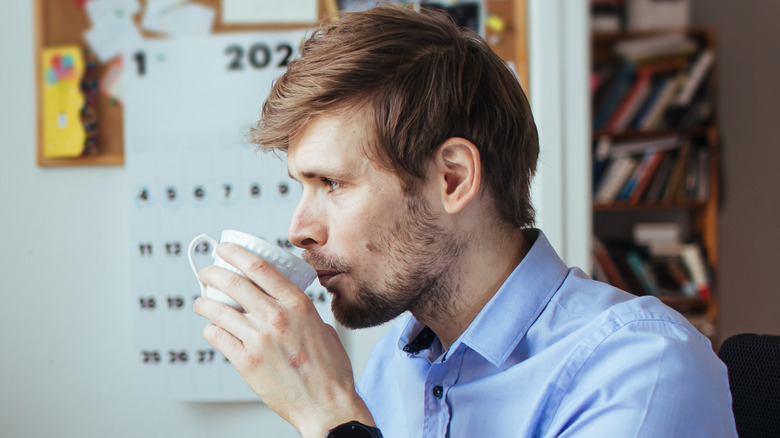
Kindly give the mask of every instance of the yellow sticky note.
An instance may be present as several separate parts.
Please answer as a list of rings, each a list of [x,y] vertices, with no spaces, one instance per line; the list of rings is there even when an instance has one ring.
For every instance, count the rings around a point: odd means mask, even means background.
[[[499,16],[494,14],[489,14],[485,22],[486,26],[490,29],[495,32],[503,32],[506,28],[506,21]]]
[[[43,50],[42,61],[43,132],[43,152],[46,157],[77,157],[83,153],[86,135],[81,120],[81,110],[84,104],[84,97],[80,89],[80,82],[85,69],[81,48],[77,46],[62,46]]]

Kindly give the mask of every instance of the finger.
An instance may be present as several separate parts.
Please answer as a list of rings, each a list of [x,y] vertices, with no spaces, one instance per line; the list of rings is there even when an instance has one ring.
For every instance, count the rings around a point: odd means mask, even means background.
[[[241,271],[253,282],[263,290],[268,295],[277,299],[297,298],[304,293],[298,287],[276,269],[272,264],[261,257],[237,245],[226,243],[228,244],[220,244],[217,248],[217,252],[221,258]]]
[[[244,315],[226,304],[207,298],[200,297],[195,302],[193,308],[195,313],[207,319],[217,326],[231,334],[235,338],[239,340],[248,339],[252,334],[252,328]]]
[[[219,290],[231,298],[242,307],[246,310],[255,309],[263,305],[268,304],[269,297],[265,291],[258,288],[258,286],[250,281],[246,278],[232,271],[211,265],[200,271],[197,278],[202,282]]]
[[[244,349],[243,343],[232,335],[231,333],[214,324],[207,324],[203,330],[203,336],[206,341],[226,357],[232,363],[236,363],[235,359],[239,357]]]

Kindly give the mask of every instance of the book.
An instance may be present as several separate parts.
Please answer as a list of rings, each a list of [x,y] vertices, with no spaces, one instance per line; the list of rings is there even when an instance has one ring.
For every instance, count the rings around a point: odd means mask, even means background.
[[[700,53],[675,101],[675,104],[683,107],[689,105],[695,93],[707,75],[708,72],[714,63],[715,55],[714,51],[710,49],[706,49]]]
[[[594,143],[592,157],[593,155],[592,176],[592,193],[596,193],[597,187],[598,187],[605,170],[610,162],[610,152],[612,141],[610,136],[600,136]]]
[[[661,151],[654,151],[649,154],[648,162],[645,167],[642,173],[638,177],[637,185],[629,195],[629,202],[633,205],[638,204],[643,198],[643,196],[663,159],[667,154]]]
[[[675,164],[676,160],[675,156],[673,152],[664,153],[664,156],[655,175],[654,175],[649,187],[644,195],[643,200],[650,202],[659,201],[665,188]]]
[[[628,290],[625,281],[611,256],[607,248],[599,239],[594,236],[593,239],[593,248],[594,260],[598,262],[602,269],[605,276],[604,281],[622,290]]]
[[[656,277],[658,284],[660,297],[678,297],[683,296],[694,297],[698,297],[698,294],[687,269],[682,262],[680,257],[661,257],[650,255],[647,262]]]
[[[639,161],[638,165],[634,169],[634,170],[621,189],[616,198],[618,200],[628,200],[633,191],[637,188],[639,181],[648,169],[653,159],[655,152],[650,151],[645,153]]]
[[[662,151],[666,150],[677,149],[680,145],[681,138],[676,135],[665,136],[647,139],[631,140],[610,143],[608,153],[612,156],[618,156],[639,154],[651,151]]]
[[[709,149],[705,147],[698,148],[698,157],[700,162],[699,166],[698,183],[698,190],[695,199],[701,202],[706,202],[709,198],[710,176],[710,158]]]
[[[682,146],[673,169],[663,193],[662,200],[665,202],[672,202],[677,200],[684,180],[687,168],[687,165],[691,150],[691,146],[690,141],[686,141]]]
[[[631,85],[635,70],[635,64],[627,61],[621,67],[605,96],[603,101],[594,115],[593,120],[593,130],[599,130],[603,128],[627,91]]]
[[[625,259],[646,294],[656,296],[660,296],[660,288],[655,274],[647,262],[639,253],[636,249],[631,249],[626,252]]]
[[[684,186],[680,194],[680,199],[685,200],[697,200],[698,196],[699,170],[700,161],[699,158],[698,153],[693,153],[688,161],[684,183]]]
[[[662,35],[636,38],[622,41],[615,45],[615,53],[627,60],[636,61],[659,58],[669,56],[691,53],[695,51],[698,47],[695,41],[681,33],[670,33]]]
[[[668,79],[668,75],[664,74],[654,76],[651,82],[650,90],[647,97],[642,103],[634,116],[629,123],[628,129],[634,130],[638,130],[640,125],[641,121],[645,119],[655,103],[656,103]]]
[[[679,257],[689,272],[696,289],[697,296],[704,299],[709,299],[711,295],[710,281],[707,267],[700,245],[696,243],[687,243],[685,244],[656,244],[648,246],[650,253],[656,256],[667,257]]]
[[[650,92],[652,73],[648,70],[641,70],[633,84],[609,119],[605,127],[608,131],[619,131],[624,130]]]
[[[676,285],[676,289],[680,291],[683,295],[691,297],[698,297],[698,292],[692,278],[690,272],[686,267],[682,260],[678,257],[672,257],[667,259],[665,266],[667,272]]]
[[[632,31],[637,30],[652,30],[662,28],[682,28],[690,25],[690,2],[687,0],[666,0],[662,1],[654,0],[633,0],[627,3],[626,10],[626,16],[627,28]]]
[[[606,203],[614,200],[628,177],[630,175],[637,163],[636,158],[629,156],[615,158],[608,166],[596,192],[595,199],[598,202]]]
[[[664,244],[677,244],[681,243],[682,230],[679,223],[675,222],[638,222],[632,225],[632,239],[635,244],[643,246],[650,246]]]
[[[662,89],[659,91],[659,95],[652,106],[648,110],[646,116],[638,122],[638,129],[644,131],[653,130],[658,128],[665,112],[672,102],[687,76],[683,71],[672,77],[667,79],[664,84]]]
[[[639,296],[648,294],[643,285],[629,264],[627,257],[628,252],[633,246],[626,243],[618,242],[613,242],[607,246],[611,257],[614,261],[616,266],[624,280],[626,288],[624,290],[635,295]]]
[[[611,91],[619,75],[622,66],[618,65],[610,65],[602,67],[598,67],[594,69],[593,73],[595,73],[599,79],[596,88],[591,91],[591,109],[594,110],[601,107],[610,91]]]

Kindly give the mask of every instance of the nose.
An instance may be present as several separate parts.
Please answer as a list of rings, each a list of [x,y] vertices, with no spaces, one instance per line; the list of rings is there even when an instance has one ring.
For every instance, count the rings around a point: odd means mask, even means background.
[[[325,215],[318,211],[316,204],[313,199],[308,198],[305,194],[301,198],[294,212],[288,231],[288,240],[294,245],[303,249],[310,249],[324,245],[327,239],[327,231]]]

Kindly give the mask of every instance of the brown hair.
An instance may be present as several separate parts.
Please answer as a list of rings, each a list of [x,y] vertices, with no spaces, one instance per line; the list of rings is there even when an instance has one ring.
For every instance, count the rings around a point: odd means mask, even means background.
[[[462,137],[474,143],[480,152],[485,187],[492,195],[500,220],[520,229],[534,224],[534,211],[530,202],[530,181],[535,172],[538,155],[538,136],[528,102],[516,76],[476,33],[467,29],[459,29],[445,13],[430,11],[417,12],[402,6],[383,6],[359,13],[349,14],[334,22],[323,22],[302,45],[300,57],[289,64],[287,70],[275,83],[263,107],[261,120],[251,133],[251,141],[263,149],[287,150],[289,139],[302,131],[311,118],[341,111],[360,110],[368,116],[367,132],[374,135],[368,142],[376,156],[399,175],[408,193],[413,192],[438,147],[449,138]]]

